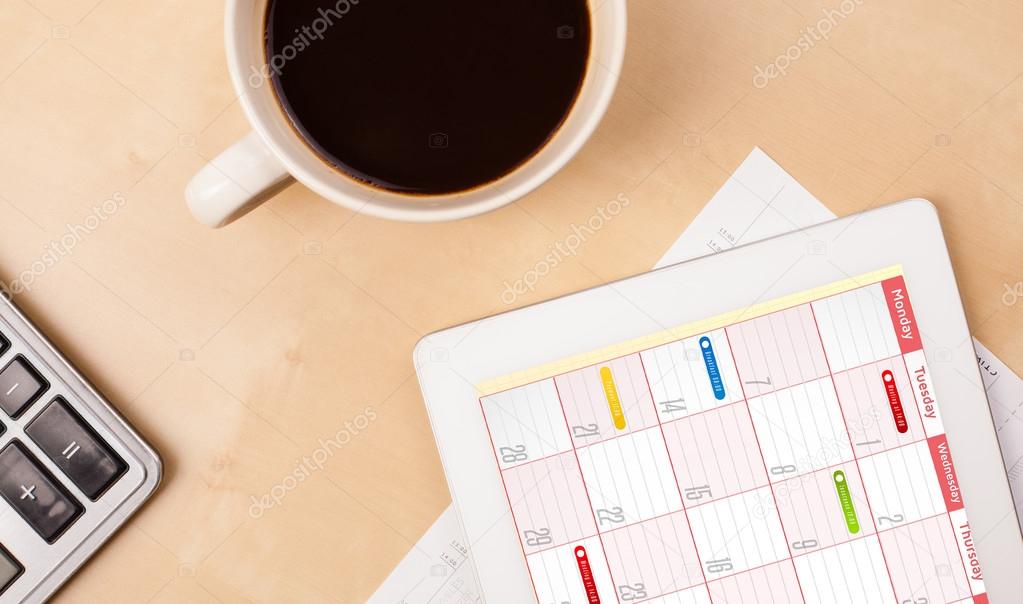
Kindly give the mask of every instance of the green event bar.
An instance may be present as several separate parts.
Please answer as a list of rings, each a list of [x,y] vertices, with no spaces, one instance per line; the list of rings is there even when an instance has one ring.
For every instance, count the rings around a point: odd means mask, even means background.
[[[859,532],[860,526],[844,472],[840,470],[834,472],[833,477],[835,486],[843,512],[846,524],[848,529],[851,534],[855,534]]]

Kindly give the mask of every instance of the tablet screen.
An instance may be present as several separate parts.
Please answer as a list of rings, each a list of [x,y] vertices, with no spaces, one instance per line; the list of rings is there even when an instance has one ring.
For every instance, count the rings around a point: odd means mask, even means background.
[[[480,402],[533,588],[540,604],[638,602],[689,604],[717,602],[888,602],[922,604],[987,601],[981,572],[923,347],[927,332],[921,333],[900,268],[892,268],[672,329],[653,338],[480,384]]]

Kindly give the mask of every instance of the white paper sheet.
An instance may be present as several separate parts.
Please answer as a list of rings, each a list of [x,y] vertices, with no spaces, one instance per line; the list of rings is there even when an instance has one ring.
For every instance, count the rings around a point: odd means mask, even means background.
[[[747,158],[697,216],[654,268],[658,268],[729,249],[831,220],[837,217],[761,150],[756,147]]]
[[[1007,470],[1012,494],[1016,505],[1018,518],[1023,518],[1023,457],[1023,380],[987,349],[984,345],[974,338],[974,344],[981,371],[981,377],[988,395],[989,402],[1002,451],[1004,464]]]
[[[468,553],[468,545],[457,514],[453,506],[449,506],[369,600],[369,604],[467,604],[481,602],[480,593]]]
[[[657,264],[657,268],[718,252],[831,220],[837,217],[759,148],[755,148]],[[369,604],[468,604],[482,601],[469,556],[465,538],[456,511],[450,505],[369,601]],[[1023,503],[1023,381],[975,339],[974,340],[999,437],[1015,500]],[[1017,506],[1018,515],[1023,515],[1023,506]]]

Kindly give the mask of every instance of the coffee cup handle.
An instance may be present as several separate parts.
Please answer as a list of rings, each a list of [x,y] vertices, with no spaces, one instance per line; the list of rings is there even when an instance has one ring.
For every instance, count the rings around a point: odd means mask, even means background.
[[[185,196],[192,214],[200,223],[213,228],[220,228],[238,219],[272,197],[293,182],[293,178],[256,132],[252,132],[201,168],[187,186]]]

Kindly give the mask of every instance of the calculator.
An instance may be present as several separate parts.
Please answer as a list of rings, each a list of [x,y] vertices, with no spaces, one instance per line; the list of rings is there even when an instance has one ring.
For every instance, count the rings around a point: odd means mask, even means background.
[[[161,462],[153,450],[6,297],[0,296],[0,604],[45,601],[153,494],[161,479]]]

